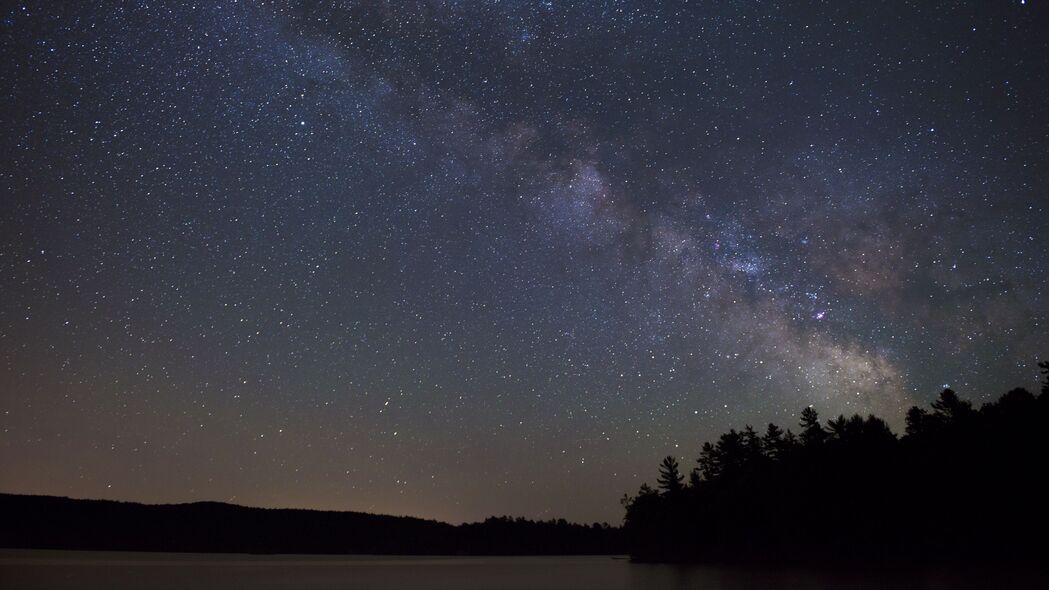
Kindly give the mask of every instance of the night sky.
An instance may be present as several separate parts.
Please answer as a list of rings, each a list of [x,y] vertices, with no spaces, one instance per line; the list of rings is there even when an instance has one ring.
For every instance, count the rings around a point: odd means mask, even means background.
[[[907,406],[932,400],[946,384],[980,404],[1017,385],[1037,389],[1037,359],[1049,358],[1049,139],[1049,10],[1038,0],[835,2],[798,1],[420,2],[102,2],[3,3],[0,66],[0,491],[158,502],[217,500],[254,505],[360,510],[462,521],[498,514],[619,523],[621,495],[653,479],[659,458],[672,453],[691,466],[702,442],[743,424],[796,426],[799,410],[811,404],[825,417],[874,411],[899,430]]]

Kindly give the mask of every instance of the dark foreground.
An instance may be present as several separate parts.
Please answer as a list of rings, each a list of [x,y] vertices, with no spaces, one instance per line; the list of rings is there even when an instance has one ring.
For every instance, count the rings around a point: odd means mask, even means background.
[[[560,590],[675,589],[718,590],[781,589],[802,590],[893,589],[1045,588],[1049,582],[1049,575],[1017,570],[925,569],[920,570],[864,569],[811,570],[786,568],[741,568],[639,564],[607,557],[414,557],[340,556],[269,556],[0,550],[0,587],[8,589],[181,589],[276,588],[433,589],[529,589]]]

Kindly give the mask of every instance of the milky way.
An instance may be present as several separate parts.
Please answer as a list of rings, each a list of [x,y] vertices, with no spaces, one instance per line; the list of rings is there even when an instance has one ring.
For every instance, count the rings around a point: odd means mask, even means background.
[[[946,384],[978,403],[1037,380],[1036,359],[1047,358],[1049,215],[1049,18],[1042,2],[479,2],[24,2],[3,9],[0,120],[0,490],[147,501],[221,500],[256,505],[364,510],[462,521],[498,514],[619,522],[619,497],[652,477],[658,458],[671,453],[691,464],[702,442],[743,424],[793,426],[807,404],[828,415],[876,412],[898,428],[908,405],[927,402]]]

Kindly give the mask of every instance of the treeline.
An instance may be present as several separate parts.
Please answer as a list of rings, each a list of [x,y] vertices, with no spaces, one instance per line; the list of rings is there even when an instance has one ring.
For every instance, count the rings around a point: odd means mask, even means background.
[[[840,416],[823,423],[812,407],[801,412],[798,433],[770,424],[760,433],[750,426],[723,434],[716,442],[703,444],[697,462],[685,475],[674,457],[666,457],[660,466],[657,488],[643,485],[636,497],[624,496],[624,529],[633,559],[645,561],[758,561],[762,562],[835,561],[1005,561],[1044,562],[1049,552],[1049,363],[1038,364],[1047,378],[1038,396],[1020,387],[977,409],[946,388],[928,409],[913,407],[906,414],[906,434],[897,437],[883,420],[873,416]]]
[[[559,520],[539,521],[501,517],[456,526],[438,521],[351,512],[254,508],[214,502],[162,505],[38,496],[0,494],[0,547],[13,548],[137,551],[242,553],[446,555],[548,555],[625,553],[621,529],[604,524],[582,525]]]

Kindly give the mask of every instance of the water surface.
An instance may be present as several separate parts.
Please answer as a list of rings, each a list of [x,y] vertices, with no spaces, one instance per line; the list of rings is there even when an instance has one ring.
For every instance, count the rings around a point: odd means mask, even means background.
[[[623,589],[738,590],[781,589],[785,590],[904,589],[1049,588],[1049,575],[1005,569],[953,571],[945,568],[906,572],[884,569],[827,571],[785,568],[767,569],[728,567],[633,564],[625,560],[606,557],[404,557],[375,556],[284,556],[0,550],[0,589],[199,589],[272,588],[321,589],[475,589],[610,590]]]

